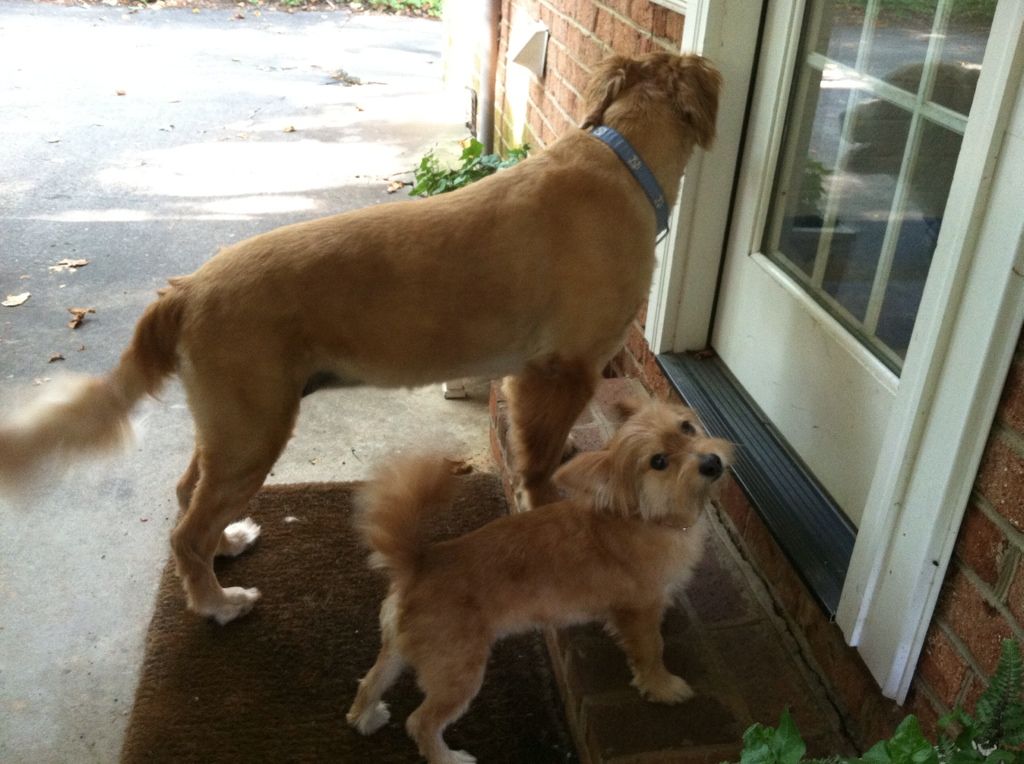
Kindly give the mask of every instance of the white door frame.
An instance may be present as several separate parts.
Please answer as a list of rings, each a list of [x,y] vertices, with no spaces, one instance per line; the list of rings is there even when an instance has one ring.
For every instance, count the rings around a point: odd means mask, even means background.
[[[654,353],[702,349],[707,343],[730,202],[738,161],[759,28],[761,0],[686,0],[682,50],[708,56],[723,74],[724,86],[720,98],[715,146],[709,153],[696,148],[688,163],[668,234],[658,248],[658,262],[648,307],[645,337]]]
[[[1020,179],[1024,174],[1024,5],[1017,0],[999,1],[972,111],[964,139],[943,225],[900,380],[836,618],[850,645],[855,645],[886,696],[904,701],[932,616],[1024,319],[1024,218],[1020,211]],[[683,49],[705,54],[723,69],[726,84],[719,117],[719,139],[712,152],[696,154],[688,167],[670,236],[663,244],[651,294],[646,337],[654,352],[700,349],[706,343],[740,144],[750,80],[751,31],[756,34],[760,4],[739,0],[688,0]],[[802,18],[803,0],[770,0],[760,65],[761,77],[750,104],[757,126],[746,139],[736,202],[738,220],[744,207],[763,208],[771,185],[793,64],[794,32]]]

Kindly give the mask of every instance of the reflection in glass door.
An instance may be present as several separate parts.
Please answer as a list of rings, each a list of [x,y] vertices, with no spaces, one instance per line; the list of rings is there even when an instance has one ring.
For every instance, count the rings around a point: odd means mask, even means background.
[[[762,250],[897,374],[904,359],[937,240],[991,24],[996,0],[809,0],[795,82]]]

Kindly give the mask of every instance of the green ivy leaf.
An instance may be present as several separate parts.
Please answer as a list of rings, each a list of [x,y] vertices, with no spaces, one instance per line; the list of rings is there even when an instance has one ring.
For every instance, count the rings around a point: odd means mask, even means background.
[[[760,724],[752,725],[743,736],[744,747],[739,764],[798,764],[806,751],[806,746],[787,708],[781,715],[779,725],[776,729]]]
[[[832,764],[1024,764],[1024,663],[1018,642],[1005,639],[999,663],[985,692],[977,701],[974,717],[958,706],[937,721],[942,735],[934,746],[924,735],[916,717],[907,715],[889,740],[878,742],[859,758],[847,759],[836,757],[826,760]],[[758,724],[751,726],[744,735],[744,749],[741,755],[741,764],[799,764],[805,751],[805,746],[788,712],[784,712],[777,729]]]
[[[509,167],[526,158],[529,146],[525,145],[509,150],[507,157],[503,159],[498,154],[484,154],[484,145],[474,137],[463,142],[458,166],[454,168],[443,168],[432,150],[422,157],[417,168],[414,172],[415,182],[409,193],[414,196],[431,196],[460,188],[504,168]]]
[[[911,715],[905,718],[897,728],[891,740],[878,742],[860,758],[853,760],[852,764],[939,764],[938,752],[929,740],[925,737],[915,716]]]
[[[477,158],[483,154],[484,145],[475,138],[471,138],[464,147],[461,155],[461,159],[464,163]]]
[[[879,741],[866,752],[862,757],[852,760],[850,764],[892,764],[893,760],[889,752],[888,747],[885,741]]]

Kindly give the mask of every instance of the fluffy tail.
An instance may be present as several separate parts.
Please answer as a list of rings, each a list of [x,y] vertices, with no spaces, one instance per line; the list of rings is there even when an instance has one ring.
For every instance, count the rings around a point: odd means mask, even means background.
[[[184,307],[181,290],[172,286],[147,308],[136,327],[133,339],[115,368],[104,377],[68,377],[51,383],[45,393],[5,421],[0,421],[0,488],[12,489],[23,486],[46,464],[55,460],[66,463],[83,455],[111,449],[122,444],[130,433],[129,414],[137,402],[146,394],[156,394],[165,379],[176,368],[176,351]]]
[[[400,461],[379,470],[360,493],[357,525],[372,551],[370,562],[372,566],[387,569],[398,588],[402,588],[418,567],[423,551],[428,546],[427,530],[431,517],[450,507],[453,490],[453,463],[440,458],[418,457]]]

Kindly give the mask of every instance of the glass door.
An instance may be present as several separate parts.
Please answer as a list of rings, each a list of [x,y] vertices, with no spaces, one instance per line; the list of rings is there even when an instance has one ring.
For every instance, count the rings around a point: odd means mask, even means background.
[[[731,371],[855,524],[859,523],[939,236],[991,26],[996,0],[810,0],[771,10],[765,41],[766,49],[749,129],[753,134],[741,174],[737,211],[729,242],[711,342]]]

